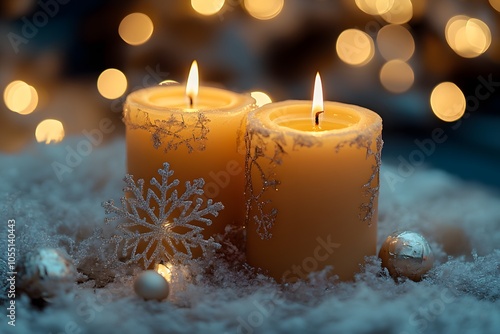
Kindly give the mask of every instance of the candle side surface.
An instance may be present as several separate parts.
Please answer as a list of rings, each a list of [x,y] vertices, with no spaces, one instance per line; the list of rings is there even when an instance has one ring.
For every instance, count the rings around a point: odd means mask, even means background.
[[[158,177],[157,171],[161,168],[164,162],[168,162],[174,173],[172,178],[180,181],[178,192],[182,193],[185,189],[185,182],[200,178],[205,180],[203,199],[205,203],[209,199],[223,204],[224,208],[217,217],[208,217],[213,221],[209,227],[196,222],[192,224],[204,227],[204,238],[224,233],[226,225],[242,226],[244,222],[244,165],[243,120],[246,115],[254,106],[254,98],[211,87],[200,87],[200,94],[198,99],[198,109],[182,107],[184,89],[179,86],[160,86],[140,90],[129,95],[124,108],[124,118],[126,130],[127,171],[137,179],[144,179],[147,186],[151,177]],[[186,252],[179,244],[172,252]],[[192,249],[194,256],[201,256],[201,249]],[[137,231],[144,234],[143,230],[138,226]],[[187,232],[179,230],[174,232],[183,233]]]
[[[338,275],[341,280],[351,280],[364,262],[364,256],[376,255],[376,242],[378,179],[382,143],[381,134],[382,123],[378,115],[364,108],[326,101],[323,122],[329,124],[330,130],[316,131],[312,128],[310,118],[311,103],[306,101],[286,101],[268,105],[249,113],[246,137],[247,156],[246,160],[247,238],[247,257],[249,264],[260,268],[279,281],[287,282],[307,278],[308,273],[319,270],[328,265],[333,267],[333,274]]]

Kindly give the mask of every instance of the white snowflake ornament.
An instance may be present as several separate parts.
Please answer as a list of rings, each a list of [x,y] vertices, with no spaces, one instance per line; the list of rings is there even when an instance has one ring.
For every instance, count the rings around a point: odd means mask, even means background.
[[[204,228],[200,225],[210,226],[212,222],[206,215],[218,216],[218,212],[224,208],[221,202],[213,203],[212,199],[207,200],[206,205],[202,208],[204,201],[202,197],[205,182],[202,178],[196,179],[192,182],[187,181],[185,185],[186,189],[184,193],[179,196],[176,188],[180,183],[178,178],[169,183],[169,178],[175,173],[169,169],[169,164],[165,162],[162,169],[157,170],[161,177],[161,183],[154,178],[150,180],[151,187],[145,188],[143,179],[139,179],[136,183],[131,175],[127,174],[124,179],[126,186],[124,190],[125,196],[121,198],[121,207],[116,206],[113,199],[102,203],[108,216],[104,219],[106,223],[118,220],[117,229],[123,233],[117,236],[117,250],[123,243],[122,255],[126,256],[131,253],[128,263],[143,261],[144,268],[148,268],[153,264],[172,262],[186,263],[193,259],[192,249],[200,248],[204,256],[209,249],[217,249],[221,247],[212,237],[205,239],[203,235]]]

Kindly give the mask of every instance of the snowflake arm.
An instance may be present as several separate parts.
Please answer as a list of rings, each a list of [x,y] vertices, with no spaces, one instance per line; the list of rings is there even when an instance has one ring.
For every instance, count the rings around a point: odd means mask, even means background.
[[[153,263],[170,262],[185,262],[193,259],[192,248],[200,248],[203,255],[210,249],[216,249],[221,246],[211,237],[206,240],[203,234],[205,227],[213,223],[206,215],[218,216],[218,212],[224,208],[221,202],[214,203],[209,198],[204,206],[203,192],[204,180],[200,178],[185,184],[186,191],[180,195],[176,189],[180,182],[176,179],[169,183],[169,178],[175,173],[169,169],[169,164],[164,162],[163,169],[157,170],[162,179],[159,181],[154,177],[150,181],[151,187],[145,189],[144,180],[140,179],[136,183],[131,175],[126,175],[124,179],[126,186],[123,191],[128,195],[120,199],[121,207],[116,206],[113,199],[102,203],[106,214],[105,223],[118,220],[117,229],[123,233],[116,236],[118,242],[124,242],[122,255],[131,253],[129,262],[138,262],[142,260],[146,269]]]

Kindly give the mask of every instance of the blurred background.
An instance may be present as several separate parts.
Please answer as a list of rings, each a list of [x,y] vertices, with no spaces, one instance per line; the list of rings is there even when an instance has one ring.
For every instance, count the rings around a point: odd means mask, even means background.
[[[64,145],[64,137],[75,136],[98,128],[102,119],[112,119],[117,129],[104,136],[104,142],[123,135],[124,127],[121,121],[121,107],[128,92],[169,80],[185,82],[192,60],[198,60],[201,83],[240,92],[263,92],[274,101],[290,99],[311,99],[315,72],[321,71],[325,99],[360,105],[376,111],[384,120],[384,161],[406,169],[426,166],[443,169],[462,178],[500,188],[500,71],[500,0],[158,0],[2,0],[0,6],[0,87],[3,94],[0,109],[0,153],[17,154],[30,145]]]

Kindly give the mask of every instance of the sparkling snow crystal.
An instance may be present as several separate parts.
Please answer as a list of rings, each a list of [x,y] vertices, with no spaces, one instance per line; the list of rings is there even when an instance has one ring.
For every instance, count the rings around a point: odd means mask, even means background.
[[[169,183],[169,179],[174,173],[169,167],[169,163],[164,163],[163,168],[157,171],[161,176],[161,183],[154,178],[150,180],[151,187],[145,189],[143,179],[139,179],[136,184],[131,175],[127,174],[124,179],[126,186],[123,192],[128,195],[121,198],[121,207],[115,206],[113,199],[102,204],[108,217],[104,218],[107,223],[118,219],[117,229],[124,233],[116,236],[118,241],[117,246],[123,246],[121,255],[126,256],[131,252],[129,262],[143,262],[144,267],[163,262],[186,262],[193,258],[192,248],[200,248],[203,254],[209,250],[221,247],[212,237],[205,239],[202,233],[204,229],[197,222],[210,226],[212,222],[206,215],[217,216],[219,211],[224,208],[221,202],[214,203],[208,198],[206,205],[202,208],[204,200],[202,197],[204,182],[202,178],[186,183],[186,190],[179,198],[177,188],[180,182],[176,179]]]

